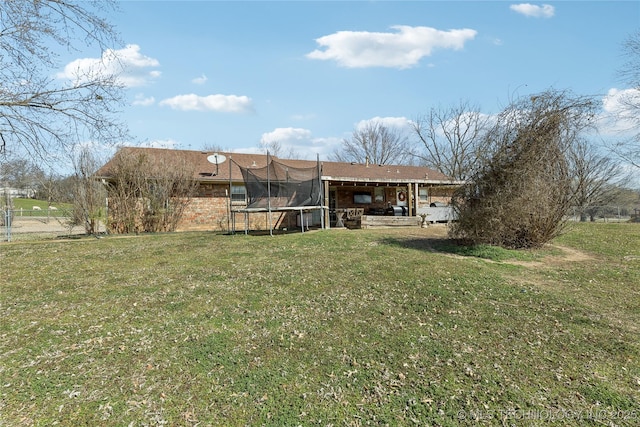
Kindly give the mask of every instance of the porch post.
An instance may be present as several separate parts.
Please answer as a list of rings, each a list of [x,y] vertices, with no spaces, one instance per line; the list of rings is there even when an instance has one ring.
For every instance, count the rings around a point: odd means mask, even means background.
[[[323,204],[324,206],[322,210],[324,217],[324,223],[326,228],[330,230],[330,212],[328,207],[329,205],[329,181],[325,180],[323,184],[324,184],[324,202]]]

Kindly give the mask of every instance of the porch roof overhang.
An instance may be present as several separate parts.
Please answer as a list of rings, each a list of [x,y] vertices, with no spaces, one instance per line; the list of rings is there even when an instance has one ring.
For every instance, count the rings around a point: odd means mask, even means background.
[[[321,176],[322,181],[348,183],[352,183],[355,185],[362,184],[371,185],[369,184],[377,185],[375,184],[384,185],[395,186],[411,184],[440,185],[461,185],[465,181],[447,180],[421,179],[414,179],[408,178],[404,179],[399,177],[396,179],[380,179],[360,178],[345,176]]]

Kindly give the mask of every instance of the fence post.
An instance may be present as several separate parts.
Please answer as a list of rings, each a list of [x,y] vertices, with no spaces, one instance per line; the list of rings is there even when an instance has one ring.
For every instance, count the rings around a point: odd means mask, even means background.
[[[3,210],[3,214],[5,227],[6,235],[7,242],[11,242],[11,212],[8,208],[7,211]]]

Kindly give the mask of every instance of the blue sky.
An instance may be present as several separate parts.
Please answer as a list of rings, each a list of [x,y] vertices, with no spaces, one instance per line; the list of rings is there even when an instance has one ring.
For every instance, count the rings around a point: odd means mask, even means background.
[[[640,27],[640,1],[573,1],[530,3],[499,1],[231,1],[123,1],[120,12],[111,18],[127,46],[116,52],[125,68],[121,81],[127,85],[128,105],[123,112],[135,140],[126,143],[196,150],[214,146],[230,151],[257,152],[262,143],[276,141],[304,158],[315,158],[317,152],[324,160],[361,122],[378,118],[393,126],[401,127],[433,107],[448,107],[465,100],[478,105],[485,114],[498,113],[512,98],[553,88],[571,90],[580,95],[597,95],[608,102],[602,105],[615,108],[615,95],[626,89],[616,73],[624,61],[621,46],[625,38]],[[99,57],[100,52],[85,52],[69,60],[70,69]]]

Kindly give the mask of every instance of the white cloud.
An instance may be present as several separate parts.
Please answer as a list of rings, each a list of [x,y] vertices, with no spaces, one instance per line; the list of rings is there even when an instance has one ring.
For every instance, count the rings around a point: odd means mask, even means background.
[[[621,89],[613,88],[608,91],[607,95],[603,97],[602,102],[603,113],[599,120],[599,129],[601,134],[610,135],[630,134],[638,123],[637,112],[630,107],[630,104],[636,105],[640,105],[640,90],[631,88],[629,89]]]
[[[628,101],[632,101],[635,103],[640,103],[640,90],[635,88],[623,89],[611,88],[603,99],[603,107],[605,111],[612,113],[620,114],[623,116],[632,115],[634,111],[629,111],[628,106],[627,107]]]
[[[383,125],[388,128],[393,128],[401,132],[405,132],[410,130],[411,128],[412,121],[404,117],[374,117],[374,118],[363,120],[357,123],[355,127],[358,131],[359,130],[365,129],[368,125],[378,123]]]
[[[514,4],[510,6],[510,9],[518,13],[529,17],[540,18],[549,18],[553,17],[555,13],[555,9],[553,6],[546,4],[540,6],[527,3],[522,3],[520,4]]]
[[[201,85],[207,82],[208,78],[203,74],[199,77],[195,77],[197,78],[192,79],[192,83],[196,84]]]
[[[343,138],[339,137],[315,137],[310,130],[304,128],[284,127],[263,134],[260,140],[260,147],[267,147],[271,144],[277,142],[280,148],[283,153],[291,152],[296,153],[296,158],[310,160],[315,160],[319,155],[321,159],[327,160],[336,150],[342,148]],[[371,122],[380,123],[389,128],[392,128],[402,133],[410,131],[412,121],[404,117],[375,117],[370,119],[361,121],[355,124],[355,129],[360,129]]]
[[[247,147],[233,148],[228,151],[232,153],[251,154],[265,154],[263,149],[257,146],[255,147]]]
[[[277,128],[272,131],[263,134],[259,144],[261,148],[258,152],[264,152],[264,148],[275,142],[279,144],[282,153],[296,153],[296,159],[315,160],[319,154],[321,159],[327,159],[334,150],[339,147],[342,139],[333,137],[328,138],[314,137],[309,129],[289,127],[286,128]]]
[[[107,49],[103,53],[101,58],[83,58],[74,60],[65,66],[63,71],[56,75],[61,79],[68,79],[78,84],[97,78],[105,78],[114,77],[117,83],[127,87],[144,86],[161,75],[160,71],[149,69],[159,66],[159,60],[140,54],[140,46],[133,44],[119,50]]]
[[[260,144],[264,146],[276,142],[285,145],[289,145],[293,142],[307,141],[311,141],[311,131],[306,129],[288,127],[286,128],[277,128],[271,132],[265,133],[261,136]]]
[[[225,95],[218,94],[205,96],[200,96],[193,94],[188,94],[184,95],[180,95],[160,101],[160,106],[168,106],[175,110],[190,111],[211,111],[222,112],[243,113],[253,111],[252,101],[248,96]]]
[[[295,153],[297,159],[315,160],[319,155],[321,160],[327,160],[334,152],[342,147],[343,141],[342,137],[315,137],[310,129],[291,127],[275,128],[273,131],[262,134],[260,141],[258,150],[247,149],[246,152],[264,152],[264,148],[274,143],[278,143],[281,153]],[[412,121],[404,117],[375,117],[370,119],[360,121],[355,124],[355,129],[360,129],[370,122],[381,123],[385,126],[401,132],[406,132],[410,131]]]
[[[308,149],[307,154],[308,152],[307,159],[315,160],[319,154],[320,160],[328,159],[331,154],[342,146],[342,139],[335,137],[320,137],[312,139],[311,145]]]
[[[477,31],[470,29],[455,29],[447,31],[443,31],[428,27],[392,26],[393,32],[341,31],[318,38],[315,42],[325,50],[317,49],[307,54],[307,58],[323,60],[335,60],[339,65],[350,68],[384,67],[404,69],[414,66],[425,56],[430,56],[433,50],[438,48],[458,50],[464,48],[464,43],[475,38]]]
[[[140,94],[136,94],[132,103],[133,105],[138,106],[149,106],[154,104],[156,99],[152,96],[148,97],[143,96],[145,95],[141,93]]]

